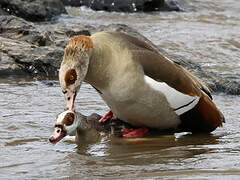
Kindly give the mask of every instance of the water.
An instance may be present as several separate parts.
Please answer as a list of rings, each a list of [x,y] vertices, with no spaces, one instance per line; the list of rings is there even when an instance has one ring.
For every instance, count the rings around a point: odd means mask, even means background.
[[[0,179],[117,179],[223,179],[240,179],[240,164],[239,160],[240,138],[239,130],[240,126],[240,96],[228,96],[224,94],[214,94],[214,101],[227,118],[223,128],[219,128],[210,135],[191,135],[184,133],[172,135],[167,135],[149,139],[121,139],[109,137],[104,137],[100,142],[93,144],[87,144],[77,147],[70,138],[66,138],[55,146],[49,143],[48,139],[52,132],[56,114],[64,110],[64,99],[57,81],[53,80],[47,80],[43,81],[22,79],[0,79],[0,148],[1,152],[0,169]],[[186,13],[167,12],[163,13],[158,12],[149,14],[141,13],[128,14],[120,13],[96,12],[83,8],[67,8],[72,17],[63,16],[59,20],[58,24],[75,25],[85,23],[95,26],[114,23],[125,23],[138,30],[152,41],[170,53],[184,56],[201,64],[207,69],[226,74],[240,75],[239,51],[240,33],[239,34],[240,21],[239,10],[240,4],[239,0],[219,1],[203,1],[191,0]],[[102,115],[109,110],[95,91],[89,85],[84,84],[77,98],[76,103],[77,110],[86,115],[96,112]]]
[[[239,131],[240,111],[240,97],[233,96],[217,95],[214,96],[215,102],[226,116],[226,122],[223,128],[219,128],[210,135],[191,135],[183,133],[161,136],[157,138],[145,139],[121,139],[108,137],[104,137],[101,141],[95,144],[85,144],[78,148],[68,137],[54,146],[47,141],[52,132],[56,114],[62,111],[64,105],[63,96],[57,81],[28,81],[21,79],[16,81],[11,80],[0,80],[0,102],[1,106],[0,133],[0,146],[1,150],[0,173],[0,179],[72,179],[84,179],[107,178],[155,179],[161,178],[170,179],[203,179],[211,176],[211,179],[217,179],[232,178],[238,179],[240,175],[239,151],[240,147],[239,143],[240,139]],[[95,91],[89,85],[84,84],[80,92],[76,103],[79,110],[86,115],[96,112],[103,115],[108,109]]]

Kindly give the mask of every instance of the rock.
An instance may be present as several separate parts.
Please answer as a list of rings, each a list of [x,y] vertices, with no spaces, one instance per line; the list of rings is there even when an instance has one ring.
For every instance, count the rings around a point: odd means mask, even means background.
[[[42,21],[49,20],[56,16],[66,12],[65,8],[63,4],[60,0],[0,0],[0,5],[4,11],[10,14],[18,16],[30,21]]]
[[[29,43],[22,41],[8,39],[0,37],[2,43],[1,52],[3,55],[0,60],[0,66],[1,64],[0,72],[0,76],[13,74],[16,75],[27,75],[31,76],[36,75],[47,76],[51,77],[52,76],[56,77],[57,75],[56,69],[58,68],[60,64],[59,57],[63,57],[63,50],[56,47],[48,46],[42,47],[38,47]],[[6,71],[9,71],[9,73],[5,74]]]
[[[80,0],[82,1],[76,0],[62,0],[62,1],[65,5],[72,6],[86,6],[91,8],[91,9],[99,11],[100,10],[112,12],[112,11],[119,12],[133,12],[142,11],[146,12],[153,11],[182,11],[182,10],[179,4],[176,0]]]
[[[61,0],[62,2],[65,6],[69,6],[78,7],[83,5],[81,1],[79,0]]]
[[[1,5],[0,7],[0,15],[10,15],[8,13],[1,8]]]
[[[84,27],[74,28],[70,28],[68,29],[64,27],[58,28],[50,28],[52,29],[47,31],[39,30],[43,28],[37,28],[37,26],[30,22],[28,22],[23,19],[13,16],[0,16],[0,73],[1,77],[10,75],[17,76],[25,76],[27,75],[33,77],[57,77],[58,70],[64,53],[64,49],[70,38],[74,35],[80,34],[87,35],[91,34]]]
[[[161,11],[184,11],[182,7],[178,1],[176,0],[167,0],[167,1],[165,0],[165,3],[161,6],[160,6],[158,10]]]

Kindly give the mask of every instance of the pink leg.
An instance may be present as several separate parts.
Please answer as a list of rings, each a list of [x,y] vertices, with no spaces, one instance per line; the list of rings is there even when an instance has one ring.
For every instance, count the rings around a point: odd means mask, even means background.
[[[111,110],[109,112],[102,117],[99,121],[99,123],[102,123],[109,119],[116,119],[116,117]]]
[[[129,138],[131,137],[135,138],[139,137],[143,137],[145,135],[149,132],[149,129],[144,127],[143,128],[133,129],[122,129],[122,133],[123,137]]]

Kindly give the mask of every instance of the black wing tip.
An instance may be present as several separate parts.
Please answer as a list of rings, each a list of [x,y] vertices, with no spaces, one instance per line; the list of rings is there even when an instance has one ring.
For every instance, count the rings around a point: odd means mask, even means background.
[[[210,92],[208,91],[210,90],[208,90],[203,87],[200,89],[209,96],[212,101],[213,99],[213,98]]]

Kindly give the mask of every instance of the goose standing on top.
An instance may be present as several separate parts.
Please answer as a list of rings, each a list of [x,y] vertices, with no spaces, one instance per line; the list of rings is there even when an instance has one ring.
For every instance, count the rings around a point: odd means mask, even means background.
[[[221,126],[224,119],[222,114],[213,102],[208,87],[192,74],[179,65],[168,59],[161,54],[151,45],[137,38],[124,33],[114,32],[99,32],[90,36],[75,36],[67,45],[59,73],[59,81],[66,100],[66,109],[74,110],[74,101],[83,81],[87,82],[94,87],[111,110],[99,121],[102,122],[114,116],[139,128],[126,131],[124,137],[137,137],[142,136],[147,132],[148,128],[153,128],[161,130],[174,129],[182,131],[197,132],[210,132]]]

